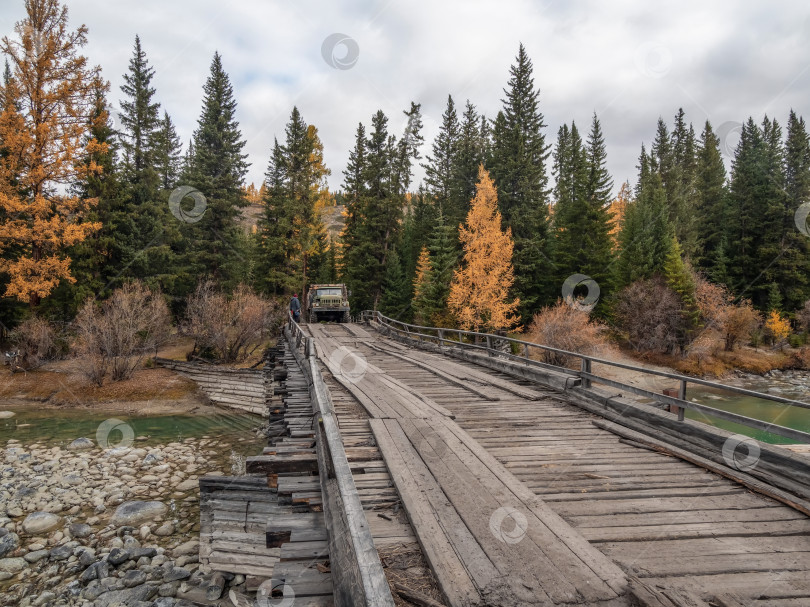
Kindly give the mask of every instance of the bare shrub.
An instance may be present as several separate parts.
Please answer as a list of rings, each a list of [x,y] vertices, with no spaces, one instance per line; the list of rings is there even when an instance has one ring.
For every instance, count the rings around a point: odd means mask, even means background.
[[[277,329],[283,317],[283,308],[278,301],[266,299],[256,294],[247,285],[239,285],[230,297],[216,288],[211,281],[200,282],[194,293],[188,298],[187,313],[187,321],[183,327],[184,333],[194,338],[195,342],[192,356],[213,359],[223,362],[237,362],[245,360],[261,346],[269,332]]]
[[[607,344],[605,335],[606,327],[597,321],[591,320],[588,313],[574,308],[564,301],[558,300],[554,306],[545,307],[535,315],[525,337],[529,341],[563,350],[585,354],[591,354]],[[576,362],[577,358],[541,349],[538,355],[543,362],[560,366],[570,366]]]
[[[108,374],[114,382],[129,378],[148,353],[154,350],[168,338],[171,326],[169,309],[159,291],[153,291],[139,282],[132,282],[114,291],[111,297],[100,305],[93,300],[89,300],[84,304],[76,318],[77,337],[76,350],[84,365],[84,371],[89,379],[100,386]]]
[[[20,369],[27,371],[38,368],[47,361],[59,358],[65,353],[65,345],[64,338],[54,326],[45,319],[38,317],[30,317],[24,321],[10,333],[10,338],[16,349],[17,353],[15,364]]]
[[[616,308],[616,318],[619,328],[626,336],[631,346],[637,351],[655,352],[673,354],[679,347],[678,336],[683,327],[684,320],[681,311],[681,303],[677,294],[667,286],[661,277],[634,282],[619,293]]]
[[[733,295],[723,286],[712,283],[699,276],[696,279],[696,299],[707,329],[715,328],[723,335],[725,351],[732,351],[739,342],[750,338],[752,334],[762,323],[761,314],[753,308],[750,301],[744,299],[735,305]]]

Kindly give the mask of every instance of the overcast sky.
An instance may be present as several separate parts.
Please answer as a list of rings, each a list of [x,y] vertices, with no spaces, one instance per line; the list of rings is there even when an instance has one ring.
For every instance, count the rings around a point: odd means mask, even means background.
[[[699,133],[706,118],[727,138],[725,145],[733,151],[736,124],[751,115],[758,121],[766,113],[784,123],[790,108],[810,118],[810,15],[806,0],[772,2],[692,1],[675,2],[479,0],[401,0],[381,1],[243,0],[68,0],[71,25],[86,24],[90,30],[86,53],[111,83],[110,101],[117,105],[135,34],[139,34],[155,75],[156,98],[173,118],[185,145],[195,127],[212,56],[218,49],[233,83],[240,122],[251,164],[248,181],[262,181],[274,136],[284,139],[284,126],[295,104],[306,121],[319,127],[332,189],[339,187],[358,121],[367,124],[377,108],[389,115],[391,130],[398,134],[404,126],[403,112],[412,100],[422,104],[425,128],[424,157],[439,126],[449,93],[459,106],[469,99],[490,118],[496,115],[519,43],[523,42],[534,65],[534,76],[547,126],[547,141],[554,142],[559,125],[574,119],[584,132],[596,110],[607,139],[609,168],[616,182],[634,181],[640,144],[651,142],[659,114],[669,123],[681,105]],[[24,14],[23,0],[3,0],[0,6],[0,31],[7,35]],[[335,33],[351,38],[326,55],[336,68],[321,55],[324,41]],[[415,169],[416,185],[424,171]]]

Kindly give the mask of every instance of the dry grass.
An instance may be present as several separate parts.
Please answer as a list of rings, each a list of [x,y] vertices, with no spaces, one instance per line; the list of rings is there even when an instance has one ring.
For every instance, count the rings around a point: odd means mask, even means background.
[[[438,584],[424,558],[418,544],[400,544],[379,549],[378,552],[388,581],[390,585],[395,604],[399,607],[411,607],[411,603],[399,597],[394,588],[394,584],[398,584],[425,595],[442,604],[444,603]]]
[[[643,356],[643,360],[674,369],[677,373],[698,377],[720,378],[735,370],[760,375],[775,369],[796,368],[795,359],[788,350],[782,352],[746,347],[729,352],[724,351],[721,342],[709,351],[692,349],[687,357],[683,358],[679,356],[660,354],[650,354]]]
[[[48,364],[36,371],[24,373],[12,373],[8,367],[0,367],[0,399],[9,401],[32,402],[52,407],[89,408],[105,404],[146,403],[173,403],[177,409],[184,409],[192,405],[202,405],[206,401],[197,395],[197,387],[194,382],[166,369],[137,369],[129,379],[110,383],[101,387],[91,384],[82,373],[79,361],[73,359]]]

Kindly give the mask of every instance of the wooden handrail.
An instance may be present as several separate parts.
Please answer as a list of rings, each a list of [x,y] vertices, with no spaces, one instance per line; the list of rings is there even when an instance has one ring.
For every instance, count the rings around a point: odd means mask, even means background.
[[[582,387],[588,387],[590,383],[597,383],[625,390],[633,394],[678,407],[681,411],[679,418],[683,422],[682,410],[689,409],[729,421],[805,443],[810,443],[810,433],[752,418],[672,396],[657,393],[603,377],[593,373],[591,369],[593,364],[601,364],[680,381],[680,394],[685,396],[686,386],[690,383],[727,391],[737,394],[759,398],[775,403],[810,409],[810,403],[786,398],[710,381],[609,360],[504,336],[457,329],[421,326],[407,323],[384,316],[378,311],[366,310],[360,316],[365,320],[373,319],[382,326],[399,334],[404,334],[409,338],[436,342],[440,346],[446,346],[484,351],[489,355],[494,354],[491,345],[480,345],[476,343],[466,343],[461,340],[462,334],[491,344],[493,339],[522,346],[523,355],[516,355],[509,352],[497,352],[497,354],[532,366],[552,369],[582,379]],[[529,356],[532,347],[579,359],[583,364],[579,371],[532,360]],[[444,333],[456,333],[459,337],[458,341],[445,339]],[[434,331],[437,335],[430,335],[427,331]]]
[[[309,382],[310,393],[317,417],[316,444],[320,465],[320,482],[324,499],[324,513],[329,535],[330,565],[332,572],[335,604],[339,607],[394,607],[394,601],[355,485],[342,440],[331,397],[319,369],[312,338],[305,335],[290,313],[284,335],[294,348],[294,353]]]

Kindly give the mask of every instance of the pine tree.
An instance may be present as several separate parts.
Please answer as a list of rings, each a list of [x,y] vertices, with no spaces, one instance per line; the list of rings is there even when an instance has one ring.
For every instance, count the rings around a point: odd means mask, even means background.
[[[428,297],[432,310],[431,321],[434,326],[450,327],[454,325],[454,320],[448,309],[447,304],[454,272],[458,265],[460,246],[458,234],[458,227],[447,222],[440,212],[436,219],[428,241],[428,247],[431,257],[432,279],[429,290]]]
[[[155,165],[158,175],[159,187],[166,191],[172,190],[176,186],[182,167],[182,145],[173,123],[168,113],[164,111],[163,119],[160,121],[158,130],[155,134]]]
[[[487,146],[484,140],[486,133],[482,133],[481,126],[481,118],[478,114],[474,105],[467,100],[461,121],[457,146],[457,150],[453,170],[452,193],[451,198],[453,202],[452,207],[444,213],[447,223],[456,227],[464,220],[469,209],[469,202],[475,194],[479,166],[486,161]]]
[[[594,115],[588,141],[584,146],[575,123],[569,131],[568,126],[561,127],[555,152],[555,171],[558,179],[554,189],[556,201],[554,211],[555,244],[554,249],[558,281],[561,285],[571,274],[584,274],[593,278],[606,293],[612,282],[612,271],[613,246],[610,236],[610,217],[609,210],[611,198],[612,180],[606,169],[606,149],[599,119]]]
[[[189,278],[195,282],[201,277],[208,276],[226,286],[233,286],[242,278],[241,269],[246,262],[245,251],[241,250],[241,231],[236,222],[241,208],[247,205],[242,188],[248,165],[242,150],[245,144],[235,117],[236,104],[230,79],[223,69],[220,55],[215,53],[211,66],[210,74],[204,87],[203,107],[193,139],[193,155],[182,181],[195,188],[206,197],[206,209],[200,220],[183,226],[190,245],[188,253]]]
[[[127,98],[121,102],[122,146],[124,157],[124,173],[128,183],[148,186],[153,186],[157,177],[154,168],[154,157],[155,137],[160,125],[159,112],[160,104],[153,100],[156,91],[151,84],[155,69],[149,65],[144,51],[141,46],[140,38],[136,35],[133,53],[129,63],[129,70],[124,75],[124,83],[120,88]]]
[[[776,282],[783,287],[785,310],[800,310],[806,301],[810,299],[810,238],[796,230],[795,221],[796,212],[801,205],[810,202],[810,141],[804,119],[798,116],[791,110],[787,125],[787,136],[785,146],[785,193],[781,245],[784,252],[776,266]]]
[[[386,269],[383,284],[383,291],[380,300],[379,308],[382,313],[388,316],[406,322],[413,321],[412,296],[412,285],[404,273],[402,262],[395,247],[387,258]]]
[[[666,183],[668,203],[670,210],[670,218],[677,237],[682,248],[688,257],[693,256],[697,249],[697,227],[695,218],[697,171],[696,147],[694,130],[691,124],[687,126],[684,112],[681,107],[676,115],[674,127],[671,135],[672,167],[670,183]]]
[[[670,252],[673,234],[666,205],[666,195],[660,174],[653,170],[654,162],[647,154],[642,144],[639,166],[640,175],[636,190],[635,200],[628,204],[619,236],[620,249],[618,262],[616,266],[616,280],[618,286],[626,286],[639,279],[649,278],[662,273],[667,257]]]
[[[459,235],[463,245],[464,255],[462,267],[455,271],[448,300],[448,306],[455,315],[462,328],[477,331],[503,331],[513,329],[519,322],[516,312],[520,304],[519,300],[509,301],[509,292],[514,282],[514,271],[512,260],[514,245],[509,228],[502,230],[496,190],[494,184],[485,169],[480,166],[478,187],[465,223],[460,229]]]
[[[505,225],[513,231],[515,246],[514,264],[516,273],[515,292],[521,302],[520,312],[523,319],[529,319],[553,292],[548,216],[549,190],[546,169],[550,147],[545,142],[543,114],[539,111],[539,90],[535,89],[532,74],[532,63],[521,43],[515,64],[510,68],[510,78],[503,102],[504,107],[494,121],[491,168],[498,192]]]
[[[294,233],[295,211],[286,183],[287,162],[283,148],[276,138],[265,176],[264,213],[259,223],[257,233],[257,284],[260,290],[267,294],[280,295],[295,289],[297,284],[295,263],[290,246]]]
[[[87,212],[87,220],[101,225],[99,230],[89,235],[85,240],[70,247],[66,252],[72,261],[71,268],[76,283],[63,282],[56,288],[51,296],[41,303],[43,311],[47,316],[66,322],[72,321],[81,305],[90,297],[106,298],[110,293],[108,278],[109,266],[109,255],[116,245],[116,227],[112,219],[112,211],[119,205],[120,187],[115,160],[115,153],[118,145],[107,109],[106,95],[109,86],[106,82],[96,81],[94,93],[95,97],[93,114],[89,118],[89,130],[85,137],[86,147],[95,139],[95,143],[80,161],[85,168],[81,178],[71,187],[71,193],[82,199],[98,199],[97,204]],[[101,167],[101,171],[91,170],[93,166]]]
[[[701,134],[697,155],[696,186],[696,230],[698,247],[696,253],[696,263],[699,268],[709,273],[715,280],[720,276],[727,276],[727,268],[723,265],[728,261],[725,257],[725,249],[728,245],[728,240],[725,234],[726,228],[728,193],[726,185],[726,173],[720,150],[720,141],[714,133],[710,122],[706,121],[704,128]]]
[[[681,323],[677,324],[677,341],[682,353],[694,337],[700,323],[700,310],[697,304],[696,287],[692,274],[682,258],[682,252],[677,238],[673,236],[671,240],[671,245],[667,254],[663,268],[663,274],[669,287],[679,296],[681,304]]]
[[[425,180],[428,192],[432,195],[438,208],[446,214],[455,214],[454,201],[454,169],[456,165],[459,142],[459,124],[454,102],[452,96],[448,96],[447,106],[442,118],[441,128],[432,145],[432,154],[427,157],[427,162],[422,165],[425,171]]]

